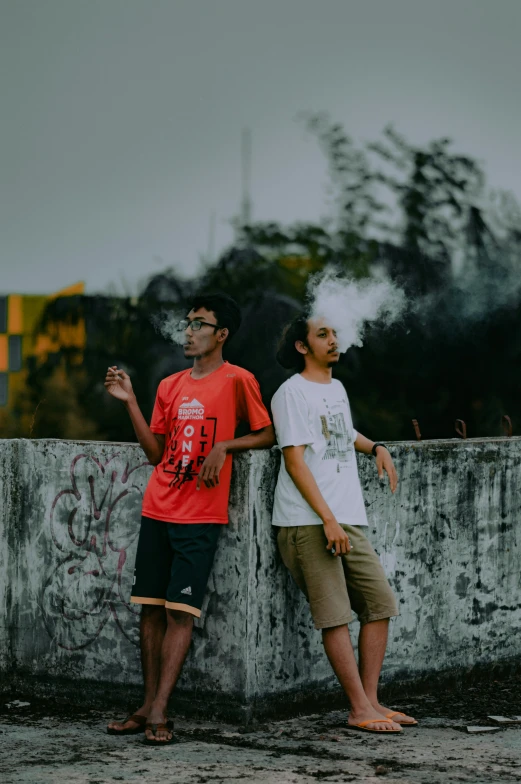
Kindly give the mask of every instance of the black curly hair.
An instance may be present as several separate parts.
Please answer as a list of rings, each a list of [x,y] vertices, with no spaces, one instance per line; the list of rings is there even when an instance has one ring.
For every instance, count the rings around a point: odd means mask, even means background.
[[[279,364],[286,369],[293,369],[297,372],[301,372],[305,367],[305,358],[303,354],[299,352],[295,346],[296,341],[300,341],[308,347],[309,317],[305,314],[300,314],[293,319],[290,323],[285,326],[278,344],[276,358]]]

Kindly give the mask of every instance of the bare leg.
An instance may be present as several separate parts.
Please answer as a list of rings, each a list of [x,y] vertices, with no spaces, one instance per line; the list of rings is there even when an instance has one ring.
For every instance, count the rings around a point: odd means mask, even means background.
[[[360,677],[366,694],[372,704],[376,707],[378,703],[377,696],[378,683],[387,645],[389,619],[384,619],[361,625],[358,644]]]
[[[156,695],[160,673],[161,651],[167,627],[167,612],[164,607],[156,607],[144,605],[142,609],[140,628],[140,636],[141,658],[145,690],[145,699],[143,707],[144,711],[143,715],[147,715]]]
[[[343,625],[322,630],[323,641],[325,650],[337,677],[351,704],[351,709],[347,723],[352,725],[379,718],[384,719],[384,715],[372,705],[370,700],[366,694],[360,677],[347,625]],[[373,722],[371,729],[387,731],[399,729],[399,725],[385,721],[381,723]]]
[[[193,625],[193,616],[185,612],[173,610],[167,610],[167,627],[161,650],[161,663],[159,681],[155,697],[148,713],[148,722],[155,724],[164,723],[166,719],[166,713],[169,699],[178,679],[190,645]],[[160,742],[171,739],[172,732],[159,730],[156,735],[147,729],[146,734],[149,739]]]
[[[148,605],[142,605],[140,620],[140,638],[141,660],[144,680],[145,694],[144,704],[134,712],[147,717],[156,694],[159,677],[161,656],[161,650],[167,626],[166,613],[164,606]],[[119,722],[113,721],[107,727],[120,731],[124,729],[132,729],[138,726],[136,722]]]
[[[387,645],[388,635],[389,619],[383,619],[362,625],[360,631],[358,644],[360,677],[365,692],[372,706],[381,714],[385,715],[391,712],[389,708],[384,707],[379,703],[377,693],[378,683]],[[414,718],[401,713],[393,719],[403,724],[414,723]]]

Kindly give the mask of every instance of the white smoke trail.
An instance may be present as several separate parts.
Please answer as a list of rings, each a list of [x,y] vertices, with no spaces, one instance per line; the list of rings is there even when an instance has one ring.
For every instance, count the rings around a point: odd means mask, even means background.
[[[459,274],[454,276],[453,282],[454,288],[461,296],[459,318],[471,321],[478,321],[493,314],[505,307],[517,307],[521,299],[521,276],[519,268],[519,256],[509,255],[505,252],[489,265],[467,264]]]
[[[184,345],[185,341],[185,335],[184,330],[178,328],[180,321],[186,318],[186,312],[181,311],[163,310],[157,314],[153,314],[150,320],[155,330],[167,340],[177,345]]]
[[[332,327],[336,329],[340,351],[345,352],[350,346],[362,346],[364,331],[368,323],[380,320],[388,326],[397,321],[403,312],[406,304],[405,294],[380,272],[375,273],[372,278],[357,280],[346,278],[331,268],[326,270],[311,277],[308,283],[307,295],[310,306],[310,315],[312,319],[325,318]]]

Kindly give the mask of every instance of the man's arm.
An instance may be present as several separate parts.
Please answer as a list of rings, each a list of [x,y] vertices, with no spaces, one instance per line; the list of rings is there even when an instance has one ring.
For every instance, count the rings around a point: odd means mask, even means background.
[[[337,521],[322,495],[311,471],[304,460],[305,445],[299,446],[288,446],[283,448],[283,457],[288,473],[304,499],[323,522],[324,530],[327,540],[327,549],[331,550],[335,546],[334,554],[338,556],[349,552],[351,548],[348,536]]]
[[[165,438],[164,434],[154,434],[150,429],[138,405],[129,376],[123,370],[118,370],[116,365],[108,368],[104,385],[109,393],[124,404],[129,414],[135,432],[139,442],[151,464],[156,465],[160,463],[164,452]]]
[[[213,487],[219,484],[219,474],[224,464],[227,454],[244,451],[252,449],[270,449],[275,443],[275,435],[273,425],[268,426],[244,436],[226,441],[217,442],[209,453],[201,467],[197,480],[196,489],[199,489],[202,481],[208,487]]]
[[[165,443],[165,434],[156,434],[151,431],[140,409],[134,394],[125,405],[129,414],[135,432],[139,442],[145,453],[150,463],[155,466],[161,462],[164,453]]]
[[[376,466],[380,480],[384,480],[384,469],[389,477],[390,488],[392,493],[396,491],[398,480],[397,473],[391,455],[383,445],[379,445],[376,450]],[[371,454],[375,443],[358,432],[354,445],[356,450],[365,454]]]

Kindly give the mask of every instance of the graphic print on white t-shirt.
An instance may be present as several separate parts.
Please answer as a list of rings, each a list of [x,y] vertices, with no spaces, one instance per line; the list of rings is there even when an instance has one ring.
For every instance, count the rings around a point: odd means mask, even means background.
[[[327,440],[327,448],[322,459],[327,460],[333,459],[343,463],[349,462],[353,454],[351,447],[353,442],[347,428],[344,416],[342,412],[334,414],[321,415],[322,429],[324,436]]]
[[[273,397],[272,404],[273,419],[280,449],[289,446],[305,446],[304,460],[311,471],[321,493],[340,524],[367,525],[367,518],[359,479],[354,446],[357,434],[353,427],[347,395],[341,382],[333,379],[328,385],[309,381],[296,373],[282,385]],[[321,525],[322,521],[305,500],[288,473],[282,459],[275,494],[273,513],[273,523],[278,526]]]

